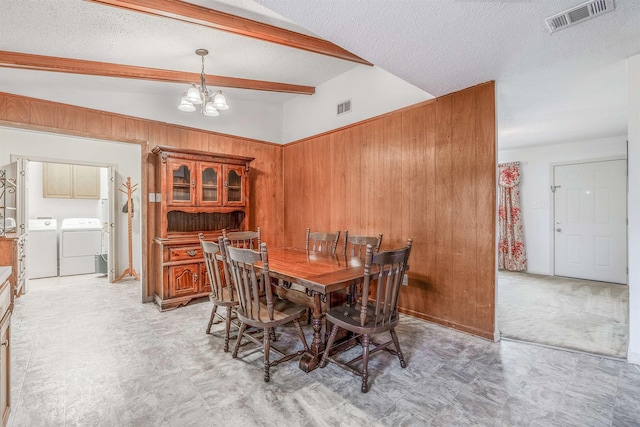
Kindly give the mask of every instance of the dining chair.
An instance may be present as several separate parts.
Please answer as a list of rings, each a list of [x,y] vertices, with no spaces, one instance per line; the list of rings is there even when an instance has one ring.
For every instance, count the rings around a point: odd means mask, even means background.
[[[230,241],[231,246],[240,248],[249,249],[259,250],[261,242],[261,229],[259,226],[256,231],[228,231],[225,229],[222,230],[223,238]]]
[[[211,287],[210,299],[213,305],[206,332],[209,335],[216,316],[225,322],[225,332],[224,351],[229,352],[229,340],[230,330],[235,309],[239,304],[234,291],[228,269],[223,239],[222,237],[218,237],[218,243],[206,241],[203,234],[199,232],[199,238],[203,251],[203,255],[207,273]],[[226,307],[226,312],[224,316],[216,311],[220,307]]]
[[[319,365],[322,369],[328,362],[332,362],[362,378],[361,391],[365,394],[368,390],[368,369],[369,357],[385,349],[398,357],[402,369],[407,366],[401,351],[395,328],[399,320],[397,308],[398,295],[403,278],[408,266],[408,261],[413,241],[409,238],[404,248],[382,252],[375,254],[372,245],[367,245],[362,291],[355,303],[350,303],[330,308],[325,317],[333,326],[326,347]],[[337,358],[342,353],[330,354],[337,349],[332,349],[339,327],[357,335],[362,347],[362,354],[346,362]],[[389,332],[392,340],[379,344],[371,341],[371,335]],[[362,368],[358,369],[355,365],[362,360]],[[390,344],[394,344],[395,350],[389,348]],[[368,297],[370,289],[374,295]],[[374,348],[370,349],[371,344]]]
[[[346,256],[363,258],[366,253],[366,249],[367,245],[372,245],[374,254],[378,252],[380,248],[383,236],[382,232],[376,237],[372,236],[354,235],[349,235],[348,230],[344,230],[343,254]]]
[[[306,308],[295,304],[287,300],[274,297],[271,286],[264,286],[264,295],[261,295],[259,282],[269,283],[268,251],[266,243],[262,243],[259,251],[248,249],[235,248],[225,243],[233,280],[239,300],[239,305],[236,310],[237,316],[240,321],[240,329],[232,356],[236,359],[244,336],[260,346],[260,341],[250,334],[245,334],[247,327],[251,327],[263,330],[264,376],[264,382],[270,382],[270,368],[300,355],[309,350],[308,345],[300,324],[300,317],[305,313]],[[271,345],[271,336],[274,327],[293,322],[304,348],[303,350],[287,354],[283,351]],[[274,361],[270,361],[270,353],[272,349],[282,357]],[[256,263],[262,263],[260,268],[256,268]]]
[[[318,232],[311,232],[310,228],[306,228],[306,236],[305,247],[306,251],[314,251],[335,254],[337,247],[340,234],[339,229],[336,233]]]

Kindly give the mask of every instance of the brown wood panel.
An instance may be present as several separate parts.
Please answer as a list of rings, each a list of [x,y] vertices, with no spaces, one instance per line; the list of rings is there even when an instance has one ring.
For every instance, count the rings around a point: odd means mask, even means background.
[[[127,118],[122,116],[112,116],[111,121],[111,131],[109,134],[113,135],[117,139],[127,139]]]
[[[69,115],[73,115],[75,119],[73,123],[73,127],[69,130],[74,130],[79,133],[83,134],[87,133],[88,116],[88,111],[84,110],[79,110],[73,107],[64,105],[64,107]],[[71,127],[71,122],[67,124]]]
[[[457,123],[452,128],[451,137],[452,157],[452,209],[451,221],[453,229],[451,247],[453,264],[455,268],[453,272],[453,291],[452,296],[457,308],[452,319],[458,323],[466,325],[475,325],[476,284],[475,280],[476,268],[476,224],[477,220],[475,179],[476,173],[474,136],[475,128],[475,91],[469,90],[456,93],[451,96],[452,104],[452,123]]]
[[[6,100],[6,120],[9,122],[14,122],[22,124],[31,124],[30,104],[25,98],[19,97],[7,97]]]
[[[352,127],[344,131],[347,137],[345,144],[345,155],[348,159],[348,165],[347,169],[348,173],[347,188],[347,196],[345,200],[348,201],[346,211],[347,215],[343,228],[347,229],[351,227],[353,231],[362,229],[362,206],[360,200],[362,193],[362,186],[363,178],[361,172],[362,162],[361,164],[363,150],[362,143],[362,127]]]
[[[477,200],[477,211],[484,214],[478,215],[476,230],[478,242],[477,249],[478,260],[477,271],[477,323],[481,325],[491,325],[489,329],[493,330],[495,325],[496,281],[495,259],[492,255],[496,253],[495,234],[496,226],[495,215],[488,215],[496,206],[496,194],[493,190],[497,186],[496,178],[497,150],[495,121],[495,84],[492,82],[485,85],[476,87],[476,100],[475,121],[476,125],[475,144],[477,148],[477,164],[486,166],[477,170],[477,185],[481,191]]]
[[[54,128],[57,127],[57,114],[59,110],[59,106],[51,103],[45,102],[32,102],[30,105],[30,123],[37,126],[41,126],[50,127]]]
[[[85,129],[88,134],[99,135],[104,135],[103,128],[103,116],[105,115],[98,111],[86,110]]]
[[[435,216],[436,232],[433,242],[436,254],[436,267],[430,295],[439,301],[435,308],[434,315],[448,321],[452,319],[454,307],[453,298],[453,254],[451,244],[453,230],[452,221],[453,210],[451,200],[453,188],[452,183],[452,164],[451,129],[452,125],[451,114],[451,95],[437,99],[436,108],[436,120],[435,124],[436,136],[434,159],[435,179]]]
[[[357,124],[284,146],[284,239],[288,244],[294,242],[304,224],[322,225],[344,224],[344,228],[362,233],[383,232],[383,250],[399,245],[408,237],[414,238],[409,275],[409,286],[402,288],[399,305],[404,312],[487,338],[494,337],[495,259],[495,122],[493,83],[472,88]],[[345,206],[337,206],[336,200],[341,199]]]
[[[7,108],[7,99],[4,97],[0,97],[0,120],[6,120]]]

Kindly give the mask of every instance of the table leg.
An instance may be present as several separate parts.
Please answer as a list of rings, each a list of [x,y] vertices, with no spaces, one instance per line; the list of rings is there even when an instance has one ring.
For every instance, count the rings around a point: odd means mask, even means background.
[[[313,340],[310,346],[310,350],[303,355],[298,366],[307,373],[317,368],[320,359],[324,350],[321,333],[322,323],[322,316],[323,316],[321,304],[321,294],[317,292],[313,292],[313,302],[312,325],[314,331]]]

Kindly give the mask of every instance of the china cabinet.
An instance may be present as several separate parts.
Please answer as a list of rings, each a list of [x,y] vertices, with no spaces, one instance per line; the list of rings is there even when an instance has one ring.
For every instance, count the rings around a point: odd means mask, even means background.
[[[152,150],[156,160],[156,189],[151,199],[155,201],[156,219],[156,230],[154,242],[153,266],[155,279],[155,300],[162,311],[188,303],[192,299],[210,295],[211,290],[197,233],[204,233],[207,239],[217,240],[223,230],[247,230],[250,210],[249,185],[250,164],[253,158],[158,146]]]

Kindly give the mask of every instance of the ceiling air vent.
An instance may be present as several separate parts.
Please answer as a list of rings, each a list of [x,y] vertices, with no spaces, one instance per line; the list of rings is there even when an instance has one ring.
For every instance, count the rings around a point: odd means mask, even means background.
[[[615,7],[614,0],[592,0],[545,19],[546,24],[550,31],[552,33],[585,21],[594,17],[614,10]]]
[[[347,100],[337,105],[337,116],[347,113],[351,111],[351,100]]]

